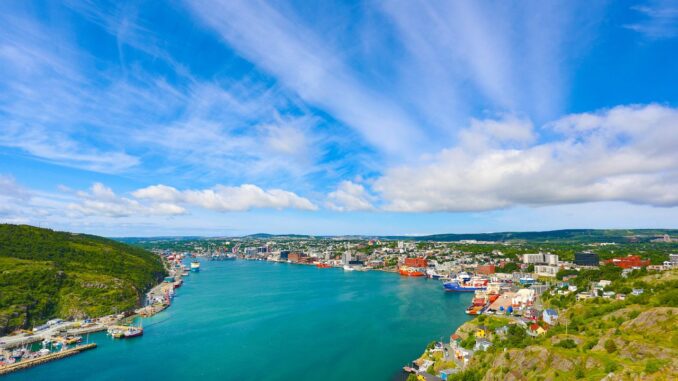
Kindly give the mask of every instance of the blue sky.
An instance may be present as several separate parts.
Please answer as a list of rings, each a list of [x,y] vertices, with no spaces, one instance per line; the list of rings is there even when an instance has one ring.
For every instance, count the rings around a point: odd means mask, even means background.
[[[9,1],[0,2],[0,199],[0,221],[115,236],[180,234],[233,235],[258,232],[328,234],[417,234],[572,228],[678,228],[678,13],[677,1],[616,2],[454,2],[382,1],[344,2],[175,1],[167,3],[136,1]]]

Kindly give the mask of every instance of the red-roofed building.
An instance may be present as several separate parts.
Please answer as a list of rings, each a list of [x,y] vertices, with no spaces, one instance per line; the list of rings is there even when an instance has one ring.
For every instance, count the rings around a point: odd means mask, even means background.
[[[611,264],[621,268],[627,269],[637,267],[645,267],[650,265],[650,260],[643,260],[640,256],[634,255],[628,255],[630,256],[619,258],[615,258],[604,261],[605,264]]]

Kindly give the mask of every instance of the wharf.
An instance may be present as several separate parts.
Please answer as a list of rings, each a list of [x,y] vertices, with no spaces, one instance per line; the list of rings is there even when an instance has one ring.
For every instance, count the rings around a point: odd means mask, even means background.
[[[28,368],[48,362],[77,354],[87,350],[96,348],[97,344],[95,343],[91,343],[68,349],[27,360],[20,361],[13,364],[2,366],[0,366],[0,376],[16,371]]]

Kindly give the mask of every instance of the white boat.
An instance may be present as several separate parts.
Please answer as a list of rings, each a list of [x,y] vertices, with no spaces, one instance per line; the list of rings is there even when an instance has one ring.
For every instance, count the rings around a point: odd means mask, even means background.
[[[355,269],[348,265],[344,265],[346,266],[343,266],[343,269],[346,271],[355,271]]]
[[[200,269],[200,262],[196,260],[195,260],[190,263],[190,267],[191,271],[196,272],[198,272]]]

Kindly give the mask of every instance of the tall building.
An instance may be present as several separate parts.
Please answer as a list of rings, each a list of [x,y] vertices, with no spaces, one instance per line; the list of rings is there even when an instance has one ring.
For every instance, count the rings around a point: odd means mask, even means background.
[[[559,261],[559,259],[558,255],[552,254],[546,253],[548,254],[544,254],[544,263],[548,265],[555,266],[557,266]]]
[[[575,253],[574,264],[580,266],[599,266],[599,258],[597,254],[591,253],[582,252],[580,253]]]
[[[342,263],[345,265],[349,265],[352,259],[352,256],[350,251],[345,251],[342,255]]]

